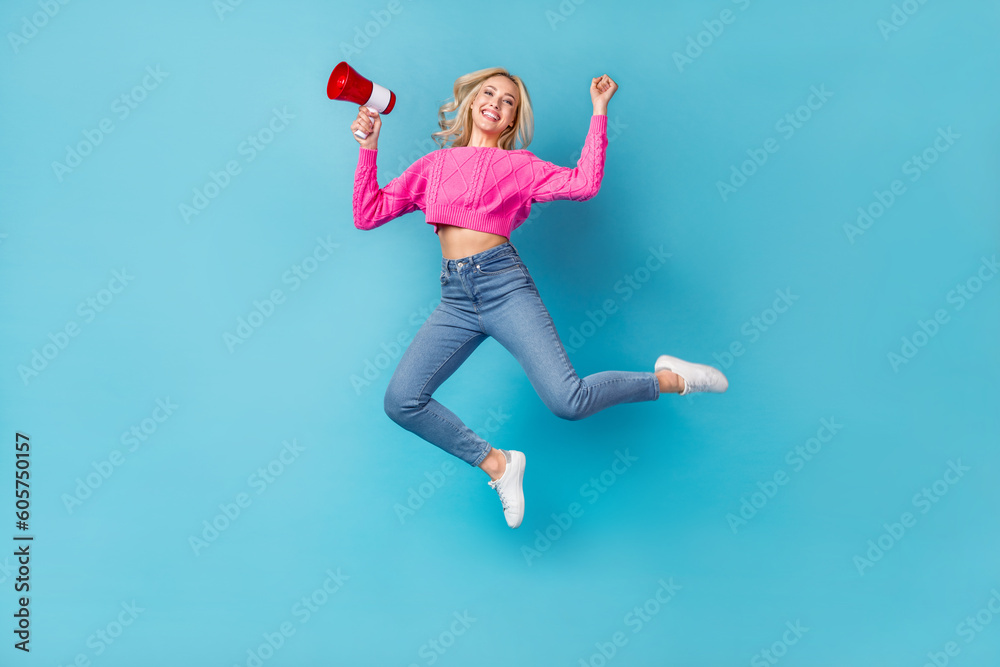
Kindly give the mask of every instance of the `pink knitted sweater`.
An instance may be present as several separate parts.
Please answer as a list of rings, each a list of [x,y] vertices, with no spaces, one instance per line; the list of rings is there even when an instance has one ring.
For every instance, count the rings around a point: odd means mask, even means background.
[[[427,223],[435,225],[435,232],[439,233],[439,222],[508,237],[529,216],[531,203],[565,199],[584,201],[596,195],[602,182],[607,142],[607,115],[596,114],[591,117],[589,130],[577,166],[573,168],[563,167],[540,159],[525,149],[508,150],[488,147],[453,147],[434,150],[419,159],[383,188],[378,188],[376,168],[377,149],[361,148],[354,182],[353,209],[355,225],[358,229],[369,230],[380,226],[394,218],[418,209],[425,213]]]

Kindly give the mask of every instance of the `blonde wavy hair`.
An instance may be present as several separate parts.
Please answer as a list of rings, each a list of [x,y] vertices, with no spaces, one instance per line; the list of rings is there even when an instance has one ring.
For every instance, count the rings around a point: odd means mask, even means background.
[[[431,134],[436,143],[442,148],[468,146],[471,137],[473,120],[471,104],[486,80],[497,75],[505,76],[515,83],[519,91],[519,99],[516,110],[514,125],[505,129],[498,138],[498,147],[507,150],[515,149],[517,140],[520,140],[522,149],[529,145],[533,136],[533,114],[529,94],[521,78],[500,67],[495,67],[478,70],[461,76],[455,81],[453,97],[441,106],[438,113],[440,130]],[[447,119],[445,114],[461,109],[453,118]]]

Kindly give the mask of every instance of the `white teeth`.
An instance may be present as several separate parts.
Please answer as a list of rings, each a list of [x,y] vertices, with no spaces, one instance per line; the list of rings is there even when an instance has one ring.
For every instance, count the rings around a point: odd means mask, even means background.
[[[488,117],[495,121],[499,120],[499,116],[497,116],[492,112],[484,110],[482,113],[483,115]]]

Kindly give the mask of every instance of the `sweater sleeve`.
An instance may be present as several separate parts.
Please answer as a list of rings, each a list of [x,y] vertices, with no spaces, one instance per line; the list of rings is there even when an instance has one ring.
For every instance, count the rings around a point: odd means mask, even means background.
[[[532,162],[534,178],[531,187],[531,201],[544,202],[560,199],[584,201],[598,194],[603,177],[607,142],[607,115],[595,114],[591,118],[590,127],[576,168],[564,167],[536,158]]]
[[[355,176],[353,199],[353,213],[355,226],[362,230],[370,230],[380,226],[397,217],[424,207],[426,187],[429,178],[432,153],[425,155],[412,164],[399,176],[391,180],[382,188],[378,188],[376,163],[377,149],[360,148],[359,158]]]

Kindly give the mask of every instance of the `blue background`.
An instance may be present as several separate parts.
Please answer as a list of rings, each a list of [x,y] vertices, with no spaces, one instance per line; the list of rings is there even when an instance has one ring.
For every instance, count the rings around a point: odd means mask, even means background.
[[[790,665],[922,665],[954,641],[950,665],[984,665],[1000,653],[1000,621],[986,605],[1000,585],[998,502],[1000,280],[981,264],[998,253],[998,8],[989,1],[928,2],[889,33],[893,2],[470,3],[385,2],[244,2],[222,13],[211,3],[72,2],[47,18],[37,1],[2,4],[0,218],[0,414],[4,443],[3,542],[13,537],[14,436],[31,436],[31,656],[12,649],[14,558],[1,556],[2,664],[10,664],[194,665],[276,665],[757,665],[768,649]],[[589,126],[591,78],[608,73],[621,87],[609,105],[609,144],[602,190],[593,200],[542,205],[513,237],[565,342],[609,298],[618,309],[569,353],[577,371],[650,370],[658,354],[671,354],[725,368],[730,391],[618,406],[576,423],[548,413],[510,353],[489,339],[434,396],[498,446],[527,452],[525,523],[510,531],[486,476],[397,426],[382,412],[383,393],[401,350],[439,299],[439,242],[419,211],[364,234],[352,225],[351,198],[358,146],[349,128],[357,107],[325,98],[331,67],[344,60],[399,95],[380,132],[379,184],[428,151],[439,108],[460,74],[500,64],[526,80],[536,116],[534,154],[573,167]],[[223,338],[276,288],[285,300],[232,351]],[[780,149],[724,199],[717,186],[771,137]],[[853,243],[845,229],[898,178],[906,189]],[[232,159],[241,169],[189,222],[179,212]],[[70,173],[53,170],[104,118],[113,128]],[[941,308],[948,318],[904,365],[889,360]],[[240,142],[268,127],[276,108],[293,116],[250,161]],[[315,251],[319,238],[338,247],[298,285],[283,276]],[[21,374],[69,322],[80,327],[34,376]],[[115,100],[141,85],[149,67],[165,73],[124,118]],[[967,468],[932,505],[913,498],[942,478],[951,460]],[[820,433],[829,441],[800,468],[785,456]],[[652,246],[672,255],[658,272],[641,273]],[[914,181],[905,165],[926,150],[936,161]],[[628,274],[649,279],[627,299],[616,287]],[[790,137],[775,124],[797,110],[805,119]],[[259,649],[284,624],[295,631],[275,650]],[[121,437],[145,422],[147,436],[133,452]],[[242,492],[250,501],[228,525],[222,513]],[[745,523],[730,526],[744,499],[760,505]],[[885,532],[907,511],[914,519],[898,540]],[[143,609],[129,626],[117,626],[122,603]],[[947,128],[960,137],[936,156],[933,141]],[[618,450],[637,460],[621,474],[609,472]],[[198,549],[191,542],[212,522],[225,527]],[[777,289],[799,297],[774,320]],[[668,603],[651,602],[662,580],[677,587]],[[958,308],[953,290],[970,281],[978,291]],[[132,278],[118,293],[102,292],[122,269]],[[556,521],[576,501],[583,510],[565,530]],[[413,514],[399,514],[411,492],[427,496]],[[859,563],[880,539],[890,548],[867,566]],[[833,95],[804,111],[814,85]],[[342,585],[333,593],[317,592],[338,568]],[[959,625],[985,608],[979,632]],[[78,308],[89,298],[106,300],[100,313]],[[301,598],[322,600],[303,622]],[[157,399],[178,406],[158,423]],[[263,484],[255,472],[270,465],[279,473]],[[652,610],[637,632],[633,608]],[[830,439],[823,418],[844,425]],[[300,451],[274,464],[293,440]],[[738,341],[743,356],[722,355]]]

